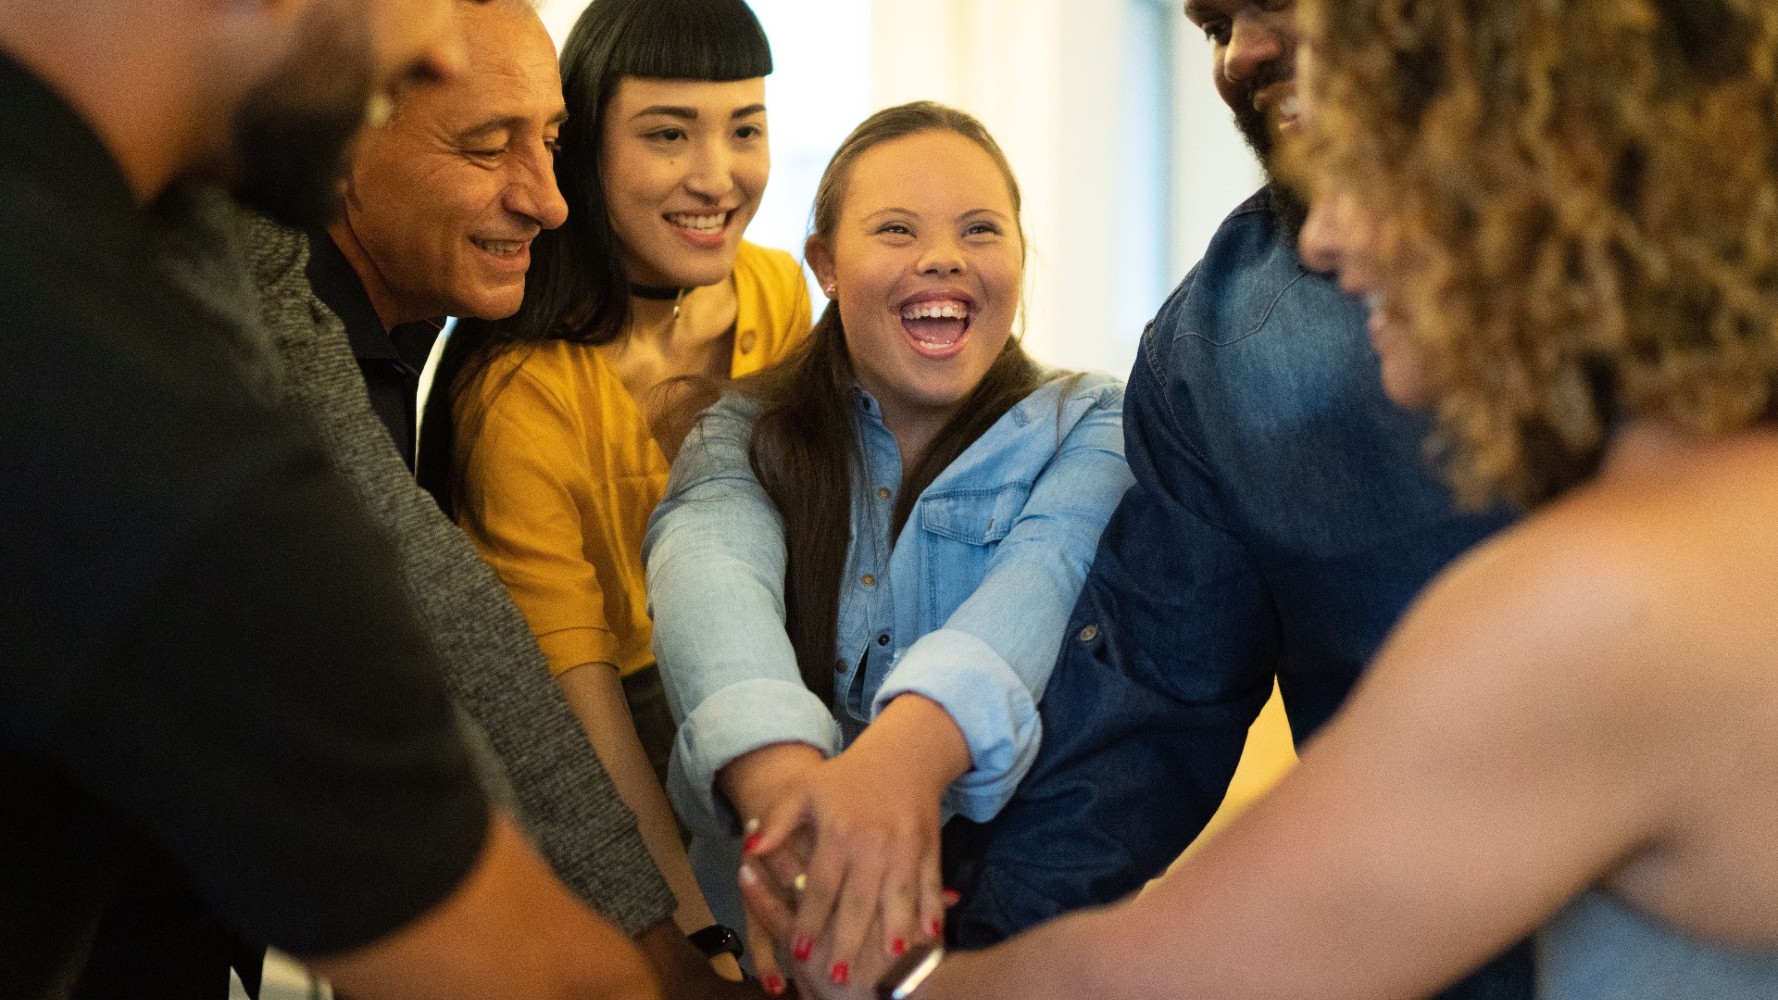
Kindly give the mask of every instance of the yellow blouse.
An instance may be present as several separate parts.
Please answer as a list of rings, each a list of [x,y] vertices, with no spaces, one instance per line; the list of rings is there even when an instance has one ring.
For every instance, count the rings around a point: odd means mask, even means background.
[[[459,456],[467,449],[466,494],[475,499],[459,515],[462,527],[500,577],[528,621],[555,675],[589,662],[609,662],[625,676],[653,663],[641,547],[649,516],[664,494],[669,467],[637,402],[594,346],[551,340],[510,354],[491,365],[474,391],[485,410],[473,442],[467,414],[477,408],[458,406]],[[730,374],[738,378],[776,363],[810,332],[810,303],[800,267],[788,253],[742,243],[734,271],[738,305]]]

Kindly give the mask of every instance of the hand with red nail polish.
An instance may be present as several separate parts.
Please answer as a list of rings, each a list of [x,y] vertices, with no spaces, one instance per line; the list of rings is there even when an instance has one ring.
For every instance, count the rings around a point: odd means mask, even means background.
[[[906,695],[893,701],[848,749],[833,759],[798,767],[795,776],[771,785],[772,802],[762,810],[742,813],[760,818],[746,842],[751,857],[774,852],[791,836],[806,836],[811,843],[803,891],[790,903],[795,915],[792,952],[800,962],[805,954],[827,957],[823,970],[843,962],[855,977],[869,954],[887,960],[904,951],[933,921],[942,919],[945,903],[939,871],[941,797],[952,782],[969,768],[968,750],[961,733],[942,707],[920,696]],[[753,811],[760,799],[736,805]]]

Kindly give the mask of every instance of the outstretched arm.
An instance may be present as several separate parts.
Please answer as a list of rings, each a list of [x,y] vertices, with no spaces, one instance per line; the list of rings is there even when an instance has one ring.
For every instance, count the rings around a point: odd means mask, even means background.
[[[469,486],[480,501],[464,512],[462,527],[500,577],[537,636],[565,698],[624,804],[635,814],[641,839],[678,900],[674,916],[681,929],[690,933],[714,922],[696,882],[669,805],[641,744],[613,661],[619,641],[606,616],[607,573],[586,556],[588,533],[601,530],[582,516],[589,504],[615,502],[598,488],[603,473],[587,458],[586,437],[603,433],[573,402],[521,367],[507,376],[489,375],[501,388],[487,397],[488,412],[467,452]]]
[[[367,1000],[465,1000],[494,996],[543,1000],[659,1000],[661,995],[640,952],[622,933],[580,906],[552,876],[509,820],[496,817],[479,860],[455,893],[417,920],[373,944],[346,953],[309,959],[309,964],[341,988]]]
[[[1298,769],[1214,840],[1145,893],[1117,906],[1066,917],[1002,947],[951,962],[919,997],[1265,997],[1366,998],[1422,996],[1438,990],[1547,919],[1579,890],[1630,863],[1666,835],[1662,810],[1685,782],[1684,754],[1664,696],[1650,697],[1648,679],[1664,674],[1647,632],[1646,601],[1625,597],[1622,566],[1601,571],[1601,545],[1561,545],[1520,530],[1457,564],[1404,620],[1349,703],[1308,748]]]

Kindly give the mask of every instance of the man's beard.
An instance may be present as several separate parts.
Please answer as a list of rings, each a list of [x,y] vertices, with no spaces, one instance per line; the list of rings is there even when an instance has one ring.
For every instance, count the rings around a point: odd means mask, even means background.
[[[1290,70],[1277,68],[1280,64],[1273,63],[1263,66],[1248,87],[1243,99],[1232,107],[1236,127],[1258,160],[1265,174],[1271,209],[1282,238],[1294,245],[1307,218],[1309,207],[1307,201],[1293,188],[1279,179],[1275,169],[1276,137],[1267,116],[1253,105],[1253,97],[1267,87],[1290,78]]]
[[[241,202],[290,226],[312,228],[331,220],[340,208],[340,186],[350,145],[362,125],[373,86],[372,53],[367,29],[343,16],[318,12],[311,17],[301,44],[284,67],[251,91],[236,118],[234,136],[236,163],[233,190]]]

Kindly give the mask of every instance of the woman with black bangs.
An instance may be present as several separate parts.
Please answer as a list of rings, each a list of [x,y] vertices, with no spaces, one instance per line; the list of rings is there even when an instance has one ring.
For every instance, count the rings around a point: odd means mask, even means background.
[[[571,213],[565,226],[537,238],[523,307],[508,321],[462,323],[444,349],[420,455],[420,477],[491,563],[525,614],[561,685],[679,899],[678,922],[688,933],[712,925],[660,784],[673,736],[654,661],[640,550],[648,515],[661,497],[683,427],[682,408],[663,388],[681,380],[728,380],[769,366],[805,337],[811,322],[801,269],[790,255],[743,242],[770,173],[763,78],[773,69],[768,41],[743,0],[593,0],[564,43],[561,64],[568,118],[561,131],[556,176]]]

